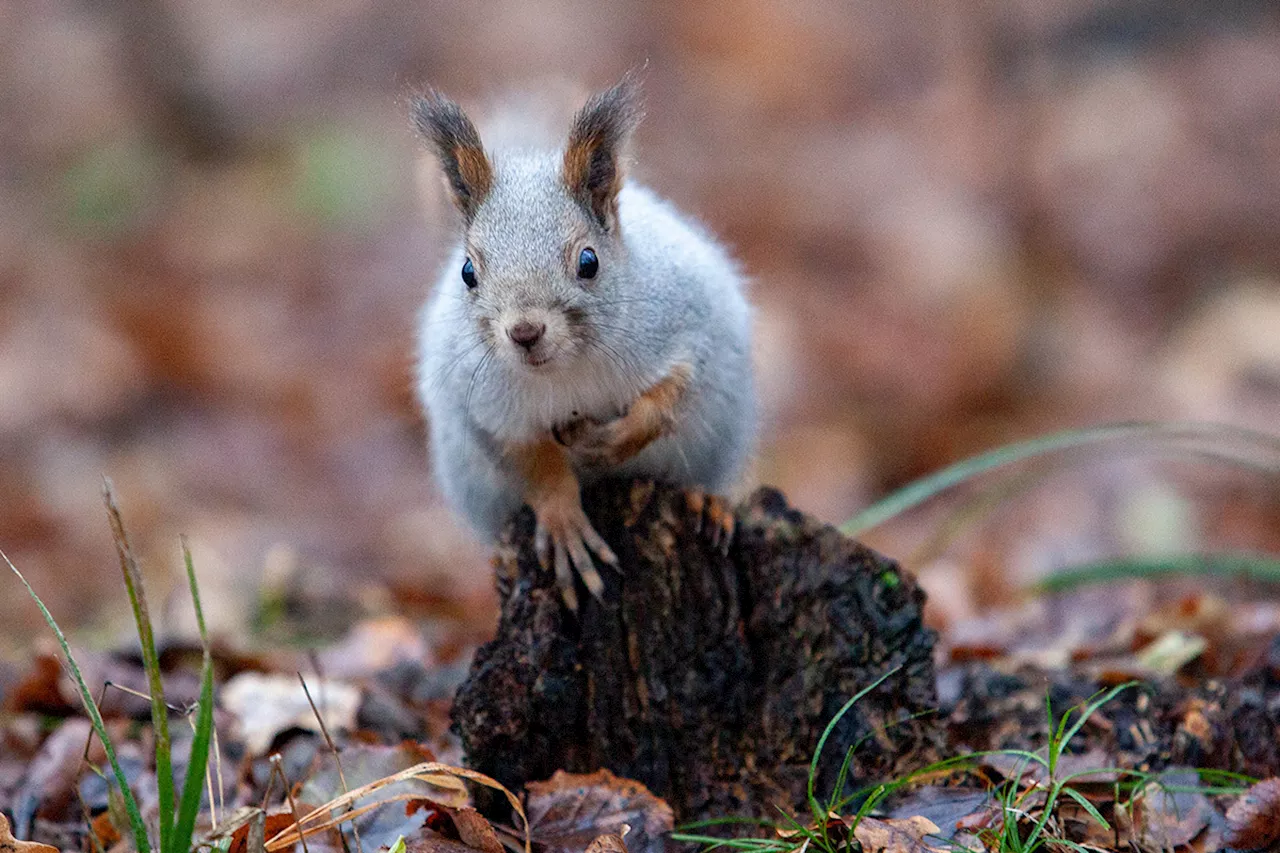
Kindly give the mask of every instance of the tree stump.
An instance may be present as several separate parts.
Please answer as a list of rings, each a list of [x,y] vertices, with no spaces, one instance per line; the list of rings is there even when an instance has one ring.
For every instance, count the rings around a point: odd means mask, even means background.
[[[603,604],[580,590],[581,609],[576,616],[564,607],[552,574],[537,563],[532,542],[534,519],[527,509],[516,518],[496,559],[502,608],[496,639],[480,649],[454,704],[453,717],[469,766],[515,788],[561,769],[585,773],[602,767],[642,782],[671,804],[679,821],[730,814],[776,815],[775,804],[794,807],[804,804],[809,763],[821,732],[848,699],[890,670],[897,670],[841,718],[824,749],[815,791],[822,797],[832,789],[847,749],[855,744],[848,790],[935,759],[939,738],[928,712],[937,708],[932,633],[922,625],[923,591],[895,563],[791,508],[779,492],[763,488],[736,511],[736,533],[727,554],[713,544],[682,490],[639,481],[601,484],[583,494],[588,516],[619,556],[621,571],[601,570],[607,584]]]

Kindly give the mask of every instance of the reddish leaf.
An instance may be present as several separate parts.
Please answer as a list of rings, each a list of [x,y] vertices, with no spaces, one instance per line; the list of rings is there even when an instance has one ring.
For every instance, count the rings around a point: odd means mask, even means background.
[[[429,811],[424,824],[424,828],[449,840],[461,842],[469,848],[487,853],[502,853],[504,849],[493,826],[471,806],[453,806],[423,797],[406,802],[405,813],[407,817],[421,810]]]
[[[1280,778],[1272,777],[1255,784],[1230,807],[1226,814],[1228,827],[1223,840],[1231,847],[1249,850],[1267,847],[1280,838]]]
[[[292,813],[286,812],[265,815],[265,824],[264,839],[269,838],[293,825],[294,819]],[[227,853],[247,853],[248,845],[248,836],[254,821],[250,820],[237,828],[233,834]]]
[[[630,826],[627,847],[631,853],[662,853],[664,846],[663,836],[673,829],[674,817],[669,804],[654,795],[641,783],[617,777],[606,769],[589,774],[571,774],[559,770],[550,780],[528,784],[526,807],[533,839],[549,853],[556,851],[581,851],[602,836],[621,833],[624,826]]]

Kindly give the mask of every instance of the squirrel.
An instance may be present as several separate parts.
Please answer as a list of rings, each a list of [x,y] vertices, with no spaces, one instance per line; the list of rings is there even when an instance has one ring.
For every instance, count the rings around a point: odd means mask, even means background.
[[[625,178],[624,167],[631,139],[642,116],[639,82],[631,75],[590,98],[575,115],[563,149],[486,151],[474,124],[457,104],[434,90],[412,99],[412,121],[440,162],[451,201],[461,214],[463,233],[420,317],[417,390],[428,416],[433,470],[447,502],[492,542],[523,503],[536,515],[535,551],[543,567],[552,568],[565,605],[577,611],[574,569],[592,595],[602,599],[603,583],[590,554],[613,566],[618,559],[582,511],[581,486],[604,476],[647,477],[685,487],[713,542],[727,549],[734,519],[720,495],[740,478],[753,449],[757,413],[750,354],[751,313],[743,276],[730,256],[707,232],[650,191]]]

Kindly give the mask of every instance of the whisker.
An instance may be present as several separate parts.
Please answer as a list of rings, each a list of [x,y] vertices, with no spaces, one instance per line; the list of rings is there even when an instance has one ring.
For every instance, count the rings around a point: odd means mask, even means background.
[[[487,346],[484,354],[480,359],[470,378],[464,400],[464,442],[462,455],[464,459],[469,451],[468,443],[471,436],[472,422],[470,414],[470,408],[473,394],[479,377],[495,352],[493,346]]]
[[[430,376],[424,377],[427,381],[427,391],[436,391],[449,379],[455,369],[473,352],[479,347],[487,345],[487,341],[482,339],[470,345],[470,346],[454,358],[437,368]]]

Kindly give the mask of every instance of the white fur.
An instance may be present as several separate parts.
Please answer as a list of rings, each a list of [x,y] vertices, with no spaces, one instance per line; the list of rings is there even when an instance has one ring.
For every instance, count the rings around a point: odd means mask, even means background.
[[[605,420],[621,414],[636,397],[682,362],[693,365],[691,383],[678,409],[675,432],[656,441],[614,473],[623,476],[646,476],[717,492],[730,487],[743,472],[753,446],[756,418],[749,345],[751,314],[740,273],[725,251],[703,230],[645,188],[627,183],[619,194],[619,224],[616,235],[588,230],[587,242],[599,252],[601,271],[596,281],[581,282],[563,268],[567,244],[588,220],[565,190],[559,176],[559,153],[514,153],[495,161],[495,181],[468,232],[469,245],[478,246],[490,263],[474,293],[458,277],[466,251],[460,244],[448,260],[420,321],[418,390],[429,416],[433,467],[447,500],[483,534],[493,539],[522,502],[522,484],[506,465],[498,448],[504,442],[530,440],[580,415]],[[547,347],[554,354],[548,364],[532,369],[521,361],[522,351],[503,336],[502,323],[525,316],[548,319]],[[569,340],[557,306],[567,304],[583,311],[596,347]],[[490,342],[481,334],[480,317],[489,317],[496,333]]]

